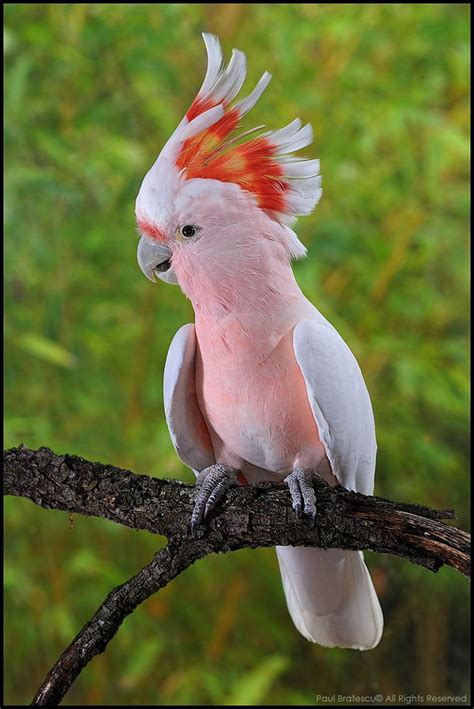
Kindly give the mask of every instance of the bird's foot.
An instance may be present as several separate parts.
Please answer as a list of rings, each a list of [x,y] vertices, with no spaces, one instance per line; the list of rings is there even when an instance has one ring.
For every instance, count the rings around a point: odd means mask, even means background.
[[[301,468],[295,468],[292,473],[285,478],[284,483],[288,486],[292,500],[292,506],[295,512],[298,517],[306,516],[309,522],[310,527],[314,526],[316,515],[316,497],[313,485],[314,473],[311,469]]]
[[[220,464],[215,464],[201,471],[197,477],[196,483],[197,493],[191,518],[190,526],[191,532],[195,531],[223,496],[229,487],[239,484],[237,476],[239,471],[233,468]]]

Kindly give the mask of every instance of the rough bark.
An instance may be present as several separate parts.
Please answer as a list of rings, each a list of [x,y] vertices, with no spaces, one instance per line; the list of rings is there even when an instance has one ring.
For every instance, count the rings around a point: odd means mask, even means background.
[[[315,481],[318,514],[313,529],[293,513],[287,487],[270,483],[231,489],[210,519],[193,537],[188,528],[193,502],[194,486],[137,474],[109,465],[94,463],[72,455],[58,456],[46,447],[35,451],[22,447],[6,450],[4,460],[4,494],[26,497],[42,507],[106,518],[122,525],[166,536],[170,542],[137,575],[111,592],[51,670],[33,701],[35,705],[58,704],[85,665],[97,654],[103,652],[125,617],[147,598],[161,588],[195,561],[211,553],[226,552],[238,549],[284,545],[367,550],[394,554],[436,572],[444,563],[469,576],[470,572],[470,538],[468,534],[441,521],[454,518],[453,510],[435,510],[416,504],[397,503],[382,498],[363,496],[338,487],[332,488],[320,478]]]
[[[136,607],[169,582],[198,559],[213,551],[205,544],[191,540],[180,542],[171,542],[156,554],[150,563],[125,583],[115,588],[110,592],[89,621],[84,626],[48,673],[46,678],[33,699],[32,705],[58,705],[79,674],[95,655],[102,653],[116,633],[123,621]]]

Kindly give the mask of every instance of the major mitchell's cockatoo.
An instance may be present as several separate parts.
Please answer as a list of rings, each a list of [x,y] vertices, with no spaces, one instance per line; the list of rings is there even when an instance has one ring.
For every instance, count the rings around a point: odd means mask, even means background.
[[[367,495],[373,492],[376,446],[374,420],[370,399],[357,361],[337,331],[302,293],[291,269],[291,259],[304,257],[307,251],[291,228],[297,216],[310,214],[322,195],[319,162],[292,155],[312,142],[312,129],[297,118],[284,128],[268,132],[247,131],[235,136],[245,115],[256,103],[272,78],[266,71],[250,95],[234,103],[246,77],[246,56],[235,49],[226,68],[218,39],[209,33],[203,35],[209,61],[205,78],[195,100],[143,180],[135,205],[139,233],[138,262],[146,277],[178,284],[193,305],[196,323],[181,326],[170,345],[164,372],[164,408],[173,444],[180,459],[196,473],[198,490],[190,525],[198,527],[230,486],[267,480],[287,483],[295,511],[313,522],[316,512],[312,475],[318,474],[330,482]],[[288,609],[297,629],[309,640],[327,647],[370,649],[378,645],[384,624],[381,609],[361,552],[331,549],[276,547]]]

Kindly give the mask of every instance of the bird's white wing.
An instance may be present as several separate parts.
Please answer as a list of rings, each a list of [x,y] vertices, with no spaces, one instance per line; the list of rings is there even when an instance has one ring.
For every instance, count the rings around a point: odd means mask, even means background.
[[[375,426],[371,402],[361,371],[353,354],[342,338],[329,323],[303,320],[294,328],[293,343],[296,358],[304,378],[309,402],[334,475],[345,488],[365,494],[372,494],[374,479],[376,452]]]
[[[172,441],[176,451],[183,463],[198,472],[215,463],[215,458],[208,430],[198,404],[195,388],[195,363],[196,341],[195,328],[193,324],[186,324],[180,328],[174,337],[170,346],[165,364],[164,377],[164,400],[165,414]]]

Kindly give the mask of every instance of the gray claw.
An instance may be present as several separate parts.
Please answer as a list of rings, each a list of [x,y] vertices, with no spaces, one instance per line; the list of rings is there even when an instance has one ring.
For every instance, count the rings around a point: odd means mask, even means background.
[[[295,512],[298,517],[302,517],[302,510],[308,519],[310,527],[314,527],[316,515],[316,497],[313,485],[313,473],[310,469],[295,468],[291,474],[287,476],[284,482],[288,486],[292,499],[292,505]]]
[[[220,464],[216,464],[200,472],[198,476],[196,485],[198,489],[191,518],[190,527],[193,533],[217,504],[229,487],[237,484],[237,470]]]

